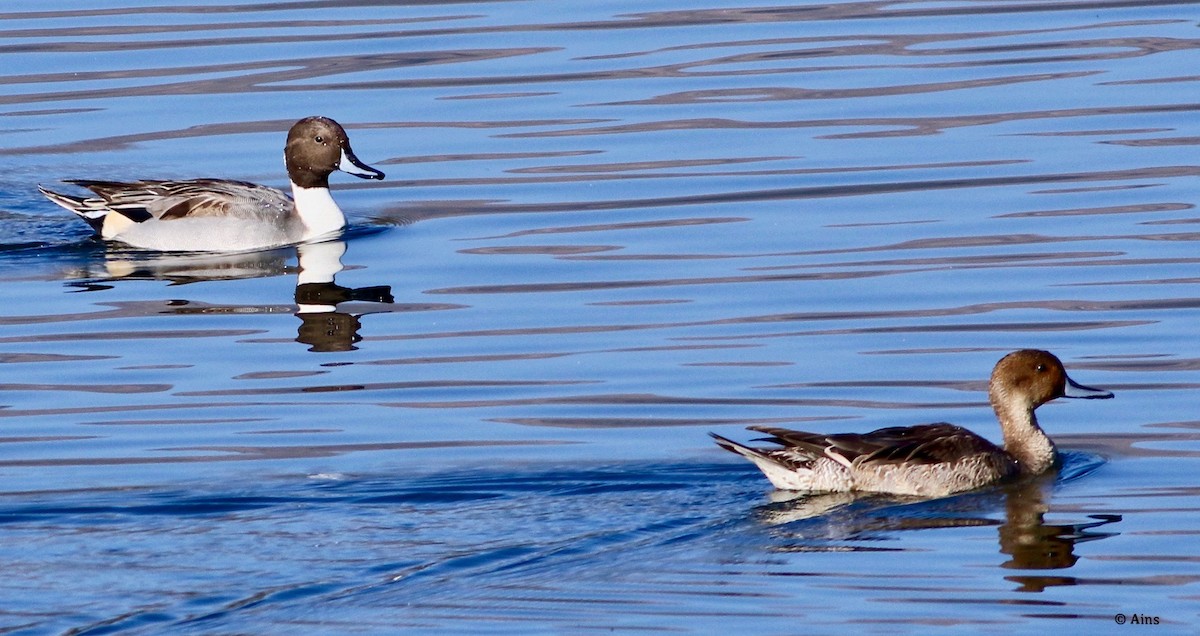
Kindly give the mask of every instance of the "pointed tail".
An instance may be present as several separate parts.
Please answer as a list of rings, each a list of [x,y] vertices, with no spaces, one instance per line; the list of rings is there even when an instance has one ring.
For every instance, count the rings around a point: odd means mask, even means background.
[[[97,234],[101,233],[106,216],[109,211],[106,207],[93,205],[88,198],[70,196],[55,192],[39,185],[38,190],[52,202],[70,211],[84,219],[93,229]]]
[[[810,465],[804,462],[790,463],[773,456],[764,451],[747,446],[711,432],[709,434],[722,448],[742,456],[754,463],[777,489],[803,491],[830,490],[830,488],[815,487],[813,481],[813,471]],[[832,488],[832,490],[844,490],[844,488]]]

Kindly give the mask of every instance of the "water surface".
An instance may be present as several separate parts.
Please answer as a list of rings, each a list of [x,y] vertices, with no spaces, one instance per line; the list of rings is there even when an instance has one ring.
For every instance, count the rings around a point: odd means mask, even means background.
[[[1159,629],[1186,633],[1200,623],[1196,399],[1200,368],[1195,146],[1198,23],[1190,2],[859,2],[777,5],[512,2],[189,4],[107,2],[87,8],[52,0],[0,8],[0,286],[0,564],[0,630],[9,633],[336,633],[420,630],[515,633],[593,631],[913,632],[1112,631],[1155,617]],[[986,376],[1001,354],[1025,346],[1055,351],[1078,381],[1114,390],[1116,400],[1049,404],[1040,417],[1067,457],[1062,475],[930,502],[775,494],[754,467],[711,445],[707,430],[746,440],[748,424],[833,432],[946,419],[999,439],[986,399]],[[280,150],[289,124],[314,113],[342,121],[360,158],[388,173],[384,182],[332,179],[353,227],[336,243],[229,256],[153,255],[101,244],[35,189],[68,178],[130,179],[217,176],[285,186]]]

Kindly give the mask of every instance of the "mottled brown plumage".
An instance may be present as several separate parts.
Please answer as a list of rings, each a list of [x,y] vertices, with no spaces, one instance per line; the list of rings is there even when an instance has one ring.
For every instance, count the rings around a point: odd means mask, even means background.
[[[1005,442],[1003,448],[966,429],[946,423],[884,428],[866,433],[819,434],[772,427],[749,427],[770,436],[764,439],[780,448],[756,449],[711,433],[721,447],[743,456],[755,463],[778,489],[817,492],[873,492],[925,496],[941,496],[1024,475],[1041,474],[1057,463],[1057,450],[1038,425],[1034,411],[1040,405],[1057,397],[1111,398],[1110,392],[1081,386],[1069,379],[1060,361],[1047,351],[1021,350],[1007,355],[998,362],[989,381],[989,398],[998,417]]]

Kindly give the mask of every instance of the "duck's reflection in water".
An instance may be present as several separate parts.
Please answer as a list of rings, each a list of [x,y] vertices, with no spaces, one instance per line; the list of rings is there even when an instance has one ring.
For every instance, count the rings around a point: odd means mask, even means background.
[[[104,260],[89,264],[83,271],[71,271],[67,275],[91,280],[73,282],[68,285],[86,290],[112,289],[111,282],[119,280],[162,280],[177,285],[208,281],[244,279],[279,276],[295,270],[286,265],[296,252],[296,248],[282,248],[258,252],[220,253],[189,253],[147,252],[119,247],[110,247],[104,254]]]
[[[778,550],[791,552],[858,551],[900,550],[881,544],[880,539],[896,531],[964,527],[997,526],[999,551],[1010,558],[998,565],[1006,570],[1067,570],[1079,559],[1073,550],[1077,544],[1113,536],[1118,533],[1098,531],[1101,527],[1121,521],[1121,515],[1091,514],[1084,522],[1056,524],[1044,522],[1051,494],[1056,482],[1056,474],[1047,475],[986,490],[937,500],[839,493],[808,495],[778,491],[772,493],[772,501],[756,510],[759,521],[772,527],[783,543]],[[1042,574],[1005,575],[1006,580],[1017,583],[1019,591],[1040,592],[1049,587],[1078,584],[1074,576]],[[986,516],[1002,505],[1005,514],[1002,521]]]
[[[341,258],[346,250],[346,244],[341,241],[302,245],[297,248],[299,268],[295,297],[297,308],[296,314],[301,320],[296,341],[310,345],[310,351],[323,352],[352,350],[362,338],[359,334],[361,313],[338,311],[339,304],[355,301],[390,304],[394,302],[390,286],[377,286],[350,288],[336,284],[335,277],[343,268]]]
[[[347,306],[352,303],[393,304],[394,300],[389,285],[352,288],[337,285],[335,278],[345,268],[341,260],[347,249],[347,242],[338,240],[266,251],[228,254],[164,253],[149,254],[116,249],[108,253],[101,271],[87,271],[88,280],[70,283],[75,287],[92,292],[112,288],[110,281],[118,279],[165,280],[175,285],[209,281],[258,278],[297,274],[293,308],[276,304],[227,306],[215,305],[186,300],[172,300],[167,314],[229,314],[274,313],[291,310],[300,320],[296,341],[309,346],[311,352],[351,351],[362,340],[360,316],[371,313],[371,308]],[[298,266],[287,265],[294,253]]]
[[[1040,570],[1059,570],[1072,568],[1078,559],[1073,549],[1077,544],[1113,536],[1119,533],[1096,531],[1100,527],[1121,521],[1121,515],[1103,514],[1087,515],[1093,521],[1065,524],[1045,524],[1044,515],[1048,511],[1047,494],[1054,480],[1043,479],[1048,484],[1035,482],[1007,487],[1005,506],[1006,520],[999,528],[1000,552],[1011,557],[1000,566],[1007,569]],[[1012,575],[1004,578],[1019,584],[1020,591],[1042,592],[1047,587],[1076,584],[1075,577],[1038,575]]]

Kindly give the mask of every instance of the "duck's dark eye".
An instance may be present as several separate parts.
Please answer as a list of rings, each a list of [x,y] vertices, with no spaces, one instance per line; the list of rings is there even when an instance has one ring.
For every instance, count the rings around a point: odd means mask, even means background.
[[[316,143],[324,144],[324,140],[323,136],[319,135],[318,134],[315,138]]]
[[[1040,373],[1046,371],[1046,366],[1043,364],[1038,364],[1036,367],[1036,371]]]

